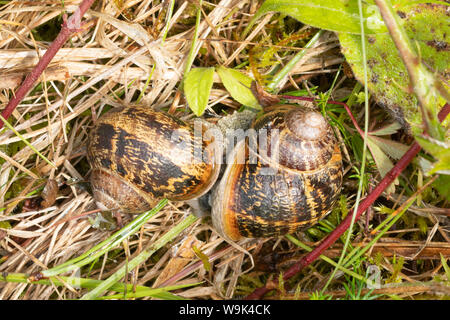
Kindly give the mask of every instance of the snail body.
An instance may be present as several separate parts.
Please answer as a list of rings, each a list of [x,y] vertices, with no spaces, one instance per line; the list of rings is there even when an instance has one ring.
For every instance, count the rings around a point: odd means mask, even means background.
[[[282,105],[254,120],[252,127],[255,131],[267,130],[266,152],[256,153],[256,161],[251,162],[251,157],[256,151],[251,145],[260,147],[261,142],[255,143],[256,136],[251,136],[236,145],[223,177],[213,191],[212,198],[212,218],[215,229],[228,239],[238,240],[244,237],[269,237],[290,233],[311,226],[330,212],[340,190],[342,182],[342,160],[340,150],[330,126],[319,113],[295,106]]]
[[[111,109],[99,119],[90,134],[88,148],[88,160],[92,168],[90,180],[94,198],[99,207],[110,210],[118,210],[125,213],[139,213],[150,209],[161,199],[165,198],[176,201],[187,200],[199,197],[207,192],[212,186],[217,178],[220,167],[214,159],[214,153],[205,153],[205,161],[195,161],[194,154],[194,133],[191,126],[171,115],[142,107],[126,107]],[[207,150],[208,142],[203,141],[202,150]]]

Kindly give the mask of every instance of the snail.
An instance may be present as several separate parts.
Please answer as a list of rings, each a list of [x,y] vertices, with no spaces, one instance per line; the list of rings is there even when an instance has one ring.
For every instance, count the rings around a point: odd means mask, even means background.
[[[255,146],[261,147],[261,142],[253,135],[237,144],[232,153],[223,177],[215,188],[212,195],[212,218],[215,229],[227,238],[235,241],[245,237],[265,237],[278,236],[309,227],[328,214],[337,198],[342,184],[342,158],[338,144],[329,125],[321,114],[310,109],[287,105],[281,105],[254,120],[252,127],[256,132],[267,131],[265,152],[257,152]],[[255,160],[251,161],[252,155]]]
[[[195,149],[193,128],[186,123],[167,113],[153,111],[144,107],[123,107],[110,110],[99,119],[89,136],[88,151],[87,157],[92,169],[90,181],[94,199],[100,208],[127,213],[140,213],[151,209],[159,200],[166,198],[170,200],[179,201],[197,198],[209,191],[217,178],[220,168],[219,162],[214,159],[215,152],[207,152],[209,141],[201,141],[205,161],[195,161]]]
[[[92,165],[91,181],[94,197],[99,207],[118,210],[122,212],[136,213],[148,210],[161,198],[176,200],[202,199],[209,195],[213,226],[224,237],[234,241],[246,237],[271,237],[293,232],[311,226],[330,212],[338,196],[342,182],[342,160],[339,146],[329,125],[321,114],[304,107],[285,105],[276,105],[269,111],[254,119],[251,128],[253,132],[266,133],[266,139],[261,139],[262,135],[254,134],[240,140],[227,156],[227,165],[222,166],[223,175],[219,178],[222,156],[212,151],[211,144],[214,140],[202,141],[202,152],[206,161],[192,163],[193,147],[187,141],[193,139],[192,126],[166,113],[153,111],[148,108],[132,107],[113,109],[101,117],[90,135],[88,147],[88,160]],[[174,131],[178,132],[176,142],[173,137]]]

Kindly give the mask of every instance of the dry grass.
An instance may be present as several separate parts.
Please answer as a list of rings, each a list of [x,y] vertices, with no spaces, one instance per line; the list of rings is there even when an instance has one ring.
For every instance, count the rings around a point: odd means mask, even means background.
[[[85,213],[95,209],[90,193],[72,181],[88,179],[89,171],[85,161],[87,132],[104,107],[134,104],[138,95],[145,90],[141,103],[155,108],[170,107],[176,97],[193,36],[195,8],[189,1],[176,1],[174,13],[170,20],[167,38],[162,40],[169,2],[146,0],[118,0],[114,1],[97,1],[85,17],[87,23],[59,52],[41,78],[39,84],[16,109],[10,119],[16,129],[57,167],[52,167],[27,147],[9,130],[0,131],[0,207],[0,227],[0,272],[17,272],[29,274],[57,265],[82,253],[109,236],[111,232],[93,228]],[[225,299],[234,297],[239,276],[249,272],[256,277],[264,272],[252,269],[251,253],[256,255],[266,246],[298,256],[302,254],[288,245],[286,241],[254,240],[241,242],[242,249],[231,247],[215,233],[207,222],[198,221],[157,254],[127,276],[127,283],[150,286],[203,282],[198,286],[177,292],[181,297],[203,299]],[[72,13],[81,1],[73,0],[49,1],[12,1],[0,10],[0,104],[5,106],[11,95],[48,46],[42,34],[31,32],[59,17],[63,12]],[[274,23],[270,14],[261,20],[244,40],[239,37],[258,5],[256,1],[218,0],[205,3],[195,51],[198,55],[193,65],[200,66],[223,65],[233,67],[248,60],[249,50],[258,46]],[[146,223],[139,232],[95,264],[89,274],[90,278],[105,279],[188,214],[191,209],[182,203],[169,203],[160,213]],[[284,85],[284,89],[297,88],[299,80],[334,73],[343,59],[338,51],[338,44],[334,35],[328,32],[296,67]],[[0,282],[0,299],[58,299],[77,298],[86,291],[74,291],[67,287]],[[60,189],[56,203],[44,209],[24,206],[25,201],[38,195],[48,179],[56,180]],[[213,113],[211,107],[220,104],[233,109],[240,108],[215,78],[215,85],[209,101],[209,112]],[[420,249],[420,244],[398,246],[382,243],[373,251],[386,253],[386,258],[394,252],[408,256]],[[432,246],[420,251],[421,258],[438,258],[439,249],[449,255],[448,242],[430,242]],[[194,245],[212,259],[213,268],[209,272],[189,248]],[[281,64],[286,62],[298,51],[283,46],[275,56]],[[323,276],[315,271],[302,280],[302,287],[315,281],[323,285]],[[176,105],[181,116],[186,109],[185,100],[180,99]],[[336,86],[336,94],[349,88]],[[155,68],[148,85],[145,84],[154,66]],[[337,246],[328,255],[336,256]],[[123,217],[128,222],[132,217]]]

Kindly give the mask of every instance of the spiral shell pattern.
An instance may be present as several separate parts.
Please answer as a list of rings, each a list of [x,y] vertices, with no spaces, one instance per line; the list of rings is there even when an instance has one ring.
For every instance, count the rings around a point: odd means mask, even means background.
[[[217,177],[220,169],[212,153],[206,155],[206,159],[195,161],[194,152],[194,134],[191,126],[168,114],[141,107],[125,107],[112,109],[99,119],[90,134],[88,149],[88,160],[92,166],[91,185],[97,202],[102,203],[110,209],[118,209],[124,212],[138,212],[145,208],[155,205],[158,200],[165,198],[172,200],[187,200],[201,196],[211,188]],[[209,142],[203,141],[202,150],[206,150]]]
[[[249,147],[252,137],[242,141],[237,145],[232,156],[233,161],[227,165],[224,176],[213,191],[212,202],[212,210],[213,224],[220,234],[232,240],[238,240],[244,237],[263,237],[278,236],[311,226],[330,212],[339,194],[342,182],[342,159],[340,149],[330,126],[320,114],[311,110],[295,106],[282,105],[275,110],[256,119],[253,124],[255,130],[267,129],[267,153],[258,154],[256,164],[250,161],[253,150]],[[235,160],[245,156],[244,164]]]

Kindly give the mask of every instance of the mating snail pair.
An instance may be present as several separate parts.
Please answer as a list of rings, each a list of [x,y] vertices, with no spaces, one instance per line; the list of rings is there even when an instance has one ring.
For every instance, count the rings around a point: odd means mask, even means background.
[[[193,161],[197,152],[193,127],[171,115],[141,107],[128,107],[112,109],[100,118],[89,136],[88,159],[92,167],[91,182],[94,198],[100,207],[127,213],[137,213],[148,210],[163,198],[176,201],[196,199],[211,191],[210,201],[213,226],[223,236],[232,240],[238,240],[244,237],[269,237],[290,233],[310,226],[329,213],[339,193],[342,182],[342,160],[340,150],[331,128],[321,114],[301,106],[279,105],[253,120],[252,130],[266,133],[265,146],[252,134],[238,142],[229,154],[224,174],[219,178],[222,159],[222,154],[218,155],[213,145],[219,141],[202,139],[198,144],[203,161]],[[204,129],[209,129],[204,121]],[[257,152],[263,148],[266,152]]]

